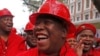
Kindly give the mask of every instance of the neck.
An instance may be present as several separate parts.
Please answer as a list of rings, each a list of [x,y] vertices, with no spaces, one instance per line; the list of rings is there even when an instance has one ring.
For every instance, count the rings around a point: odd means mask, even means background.
[[[86,54],[90,52],[90,50],[83,50],[83,53]]]
[[[62,45],[61,43],[58,47],[57,45],[54,47],[53,47],[50,49],[43,52],[44,51],[40,51],[40,53],[43,53],[47,55],[48,56],[60,56],[61,49],[63,46],[64,44],[65,46],[65,41],[62,41]]]
[[[59,53],[56,53],[48,55],[49,56],[59,56]]]
[[[3,40],[6,41],[8,40],[9,32],[0,31],[0,35]]]
[[[39,52],[42,53],[39,55],[41,56],[41,54],[43,54],[47,56],[59,56],[59,52],[54,53],[56,52],[50,53]]]

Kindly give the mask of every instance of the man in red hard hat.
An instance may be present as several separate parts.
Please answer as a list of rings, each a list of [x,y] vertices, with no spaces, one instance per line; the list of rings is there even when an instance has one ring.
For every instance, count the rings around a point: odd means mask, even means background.
[[[33,25],[35,25],[34,32],[34,34],[37,40],[37,48],[33,49],[34,50],[27,51],[27,52],[20,55],[18,56],[29,56],[27,55],[34,56],[76,56],[76,53],[72,50],[74,49],[69,48],[67,43],[66,42],[66,36],[67,34],[71,34],[75,29],[73,27],[75,26],[71,23],[70,18],[70,14],[68,8],[66,8],[66,6],[59,2],[55,0],[47,0],[39,9],[35,14],[34,12],[31,16],[30,14],[30,20]]]
[[[20,52],[21,52],[26,50],[24,39],[22,37],[15,34],[15,32],[12,31],[12,28],[13,28],[13,18],[14,16],[11,14],[11,12],[7,9],[5,8],[1,10],[0,10],[0,56],[14,56]],[[12,31],[12,32],[11,31]]]
[[[27,44],[29,48],[33,48],[36,47],[37,43],[36,45],[36,39],[33,34],[34,25],[32,23],[28,22],[26,25],[24,32],[26,32],[26,44]]]
[[[76,48],[78,54],[80,54],[80,56],[100,56],[100,51],[99,51],[94,48],[93,49],[93,44],[95,40],[94,40],[96,32],[96,29],[94,25],[87,23],[83,23],[85,24],[82,24],[77,28],[76,35],[78,43],[78,44]]]

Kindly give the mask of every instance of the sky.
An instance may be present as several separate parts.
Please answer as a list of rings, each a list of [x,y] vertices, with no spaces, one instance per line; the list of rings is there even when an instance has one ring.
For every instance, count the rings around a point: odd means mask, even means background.
[[[29,20],[29,17],[30,13],[28,12],[28,8],[27,7],[23,5],[23,1],[21,0],[0,0],[0,9],[7,8],[9,9],[14,16],[13,21],[15,29],[16,28],[19,33],[24,26],[25,28],[25,26]]]

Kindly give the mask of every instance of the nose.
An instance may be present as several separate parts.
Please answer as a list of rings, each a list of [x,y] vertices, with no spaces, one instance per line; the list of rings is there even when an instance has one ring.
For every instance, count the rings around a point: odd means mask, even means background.
[[[9,25],[13,25],[13,21],[9,20],[8,23]]]
[[[91,38],[92,37],[88,36],[87,35],[86,40],[90,40]]]
[[[13,19],[11,18],[7,18],[7,20],[8,24],[12,24],[13,23]]]
[[[12,24],[14,22],[11,20],[7,21]]]
[[[35,29],[39,30],[43,30],[45,28],[45,24],[43,23],[39,23],[39,24],[35,26]]]

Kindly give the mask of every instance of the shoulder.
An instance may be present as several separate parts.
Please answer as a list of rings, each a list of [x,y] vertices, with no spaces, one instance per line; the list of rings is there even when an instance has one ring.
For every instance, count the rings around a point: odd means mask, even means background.
[[[12,36],[17,40],[20,40],[18,41],[23,40],[21,41],[25,40],[25,38],[17,34],[13,34]]]
[[[29,50],[28,50],[18,54],[18,55],[15,56],[38,56],[38,53],[37,48],[33,48]]]
[[[20,53],[19,53],[15,56],[27,56],[26,53],[27,55],[27,51],[25,51]]]
[[[90,54],[94,54],[92,55],[96,56],[100,55],[100,50],[93,48],[91,52],[90,50]]]

